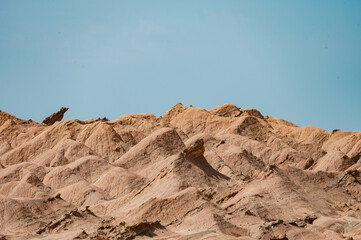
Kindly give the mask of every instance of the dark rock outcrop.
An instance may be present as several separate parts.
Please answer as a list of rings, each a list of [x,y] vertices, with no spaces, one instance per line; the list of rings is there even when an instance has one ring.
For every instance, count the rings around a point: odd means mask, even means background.
[[[70,108],[62,107],[58,112],[54,113],[43,120],[45,121],[41,122],[47,125],[52,125],[57,121],[61,121],[63,119],[64,113]]]

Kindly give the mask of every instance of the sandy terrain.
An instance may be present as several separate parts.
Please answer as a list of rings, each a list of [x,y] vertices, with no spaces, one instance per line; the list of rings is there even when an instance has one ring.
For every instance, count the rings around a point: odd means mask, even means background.
[[[200,239],[250,239],[281,240],[361,239],[361,132],[336,130],[329,132],[313,126],[299,127],[282,119],[262,115],[258,110],[238,108],[230,103],[208,110],[177,104],[161,117],[150,114],[124,115],[113,121],[102,119],[82,121],[76,120],[61,120],[67,109],[54,114],[41,123],[30,120],[22,120],[5,112],[0,113],[0,239],[177,239],[181,240]]]

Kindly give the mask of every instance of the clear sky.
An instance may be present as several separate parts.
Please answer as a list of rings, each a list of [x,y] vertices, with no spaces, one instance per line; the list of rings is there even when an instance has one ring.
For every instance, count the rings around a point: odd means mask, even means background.
[[[35,1],[0,0],[0,109],[22,118],[40,121],[63,106],[69,107],[66,118],[88,119],[102,117],[114,119],[124,114],[148,112],[159,116],[178,102],[207,109],[226,103],[231,103],[243,108],[257,108],[262,114],[283,118],[301,126],[312,125],[326,129],[361,130],[361,0],[340,0],[260,1],[256,0],[242,1],[196,1],[119,1],[89,0]]]

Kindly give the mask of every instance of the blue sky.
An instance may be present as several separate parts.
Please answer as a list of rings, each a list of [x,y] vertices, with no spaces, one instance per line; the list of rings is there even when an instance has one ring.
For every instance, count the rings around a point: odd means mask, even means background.
[[[283,118],[301,126],[312,125],[326,129],[361,130],[361,1],[322,0],[318,1],[207,1],[81,1],[34,1],[0,0],[0,109],[22,118],[40,121],[63,106],[69,107],[66,118],[88,119],[102,117],[114,119],[124,114],[148,112],[159,116],[178,102],[207,109],[226,103],[232,103],[243,108],[256,108],[264,114]]]

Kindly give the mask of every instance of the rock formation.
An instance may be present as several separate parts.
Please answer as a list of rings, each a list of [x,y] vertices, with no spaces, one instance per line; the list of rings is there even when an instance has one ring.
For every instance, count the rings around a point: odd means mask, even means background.
[[[8,113],[0,112],[0,239],[215,239],[267,240],[326,239],[361,239],[361,131],[328,131],[310,126],[300,127],[281,119],[263,115],[255,109],[239,108],[229,103],[209,110],[192,107],[186,107],[179,103],[161,117],[150,114],[124,115],[115,120],[102,119],[85,121],[73,120],[61,121],[64,113],[69,109],[65,108],[45,119],[43,124],[19,119]]]
[[[58,112],[54,113],[51,115],[45,118],[42,123],[46,124],[47,125],[52,125],[57,121],[61,121],[63,119],[64,113],[70,108],[62,107]]]

